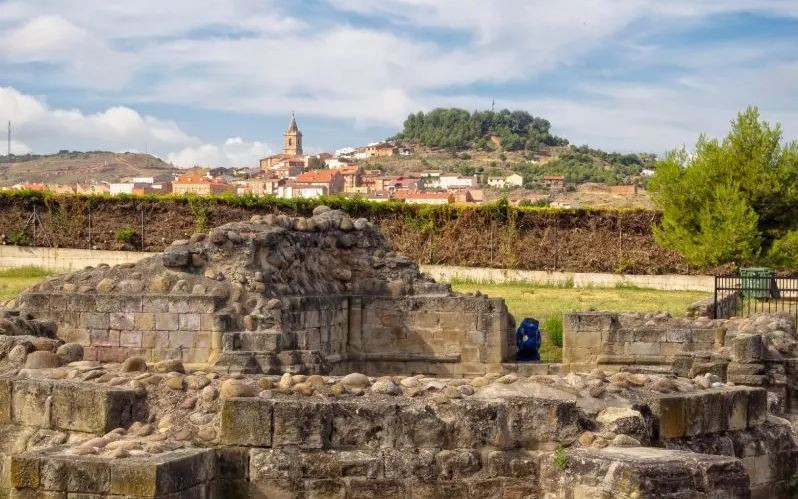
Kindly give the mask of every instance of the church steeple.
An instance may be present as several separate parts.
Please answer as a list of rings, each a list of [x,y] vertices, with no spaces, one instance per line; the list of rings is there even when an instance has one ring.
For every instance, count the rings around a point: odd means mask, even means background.
[[[302,145],[302,134],[299,130],[295,118],[294,113],[292,112],[290,124],[284,135],[283,154],[294,156],[300,156],[303,154]]]

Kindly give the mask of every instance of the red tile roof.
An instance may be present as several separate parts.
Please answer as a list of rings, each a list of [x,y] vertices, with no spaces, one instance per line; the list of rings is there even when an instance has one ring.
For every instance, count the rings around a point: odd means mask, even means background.
[[[330,183],[336,175],[341,174],[336,170],[313,170],[301,174],[296,177],[295,182],[300,183]]]

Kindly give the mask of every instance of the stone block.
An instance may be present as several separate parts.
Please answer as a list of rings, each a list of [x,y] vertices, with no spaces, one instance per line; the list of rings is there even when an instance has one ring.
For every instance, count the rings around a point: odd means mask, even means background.
[[[145,399],[137,395],[134,391],[120,388],[65,382],[59,382],[53,387],[52,396],[52,408],[53,426],[63,430],[102,434],[120,427],[127,427],[135,421],[146,415]]]
[[[400,431],[398,408],[396,404],[377,402],[366,404],[356,401],[340,401],[331,405],[331,423],[330,444],[331,448],[340,449],[350,448],[355,449],[393,447]]]
[[[746,390],[735,390],[729,394],[729,403],[728,422],[727,426],[730,431],[740,431],[745,430],[748,426],[748,407],[749,395]]]
[[[767,391],[762,388],[750,388],[748,392],[748,426],[749,428],[763,424],[767,418]]]
[[[11,456],[9,470],[10,485],[14,488],[19,489],[38,489],[40,486],[40,461],[38,457],[25,455],[19,455],[17,456]]]
[[[0,378],[0,424],[4,423],[8,423],[12,421],[12,399],[13,383],[11,379],[7,378]]]
[[[142,337],[143,333],[140,331],[120,331],[120,347],[138,348],[142,348]]]
[[[458,447],[475,448],[489,447],[503,449],[512,446],[512,440],[509,427],[507,407],[502,403],[472,399],[467,399],[450,404],[446,407],[439,407],[436,414],[443,420],[448,421],[450,426],[449,443]]]
[[[272,444],[272,405],[270,401],[258,398],[232,398],[224,401],[222,405],[221,420],[221,440],[223,444],[228,445],[267,447]]]
[[[660,355],[660,343],[658,342],[649,343],[645,342],[634,342],[625,344],[625,355],[651,355],[656,356]]]
[[[607,331],[619,327],[618,314],[602,312],[582,312],[576,313],[564,314],[564,327],[573,332],[602,331]]]
[[[669,329],[665,331],[665,341],[671,343],[687,343],[692,342],[692,331],[689,329]]]
[[[173,348],[187,349],[192,347],[194,342],[193,337],[194,333],[190,331],[169,331],[169,347],[175,349]]]
[[[95,310],[98,312],[142,312],[142,297],[133,295],[97,295]]]
[[[150,295],[142,297],[142,312],[149,313],[164,313],[169,312],[169,299],[167,296],[157,295]]]
[[[135,329],[141,331],[152,331],[156,330],[155,319],[155,314],[150,312],[145,312],[141,313],[135,314],[134,321]]]
[[[26,292],[18,297],[18,301],[23,308],[41,312],[47,312],[49,308],[50,295],[45,293],[38,293]]]
[[[52,312],[66,312],[67,309],[68,295],[60,294],[50,294],[49,310]]]
[[[634,329],[633,342],[652,343],[666,342],[666,331],[662,329],[646,328]]]
[[[134,323],[136,314],[132,313],[121,313],[112,312],[110,315],[110,329],[127,330],[131,330],[135,328],[135,324]]]
[[[179,297],[171,296],[169,299],[169,312],[185,314],[192,314],[213,313],[215,310],[215,300],[213,297],[205,296],[189,296]]]
[[[273,404],[273,443],[275,447],[292,445],[302,449],[321,449],[329,447],[332,415],[330,404],[311,401],[280,401]]]
[[[184,314],[179,314],[179,330],[184,331],[196,331],[200,330],[200,318],[199,314],[189,313]]]
[[[586,332],[579,332],[575,334],[571,334],[568,338],[569,348],[585,348],[598,350],[602,344],[602,336],[600,331],[588,331]]]
[[[216,467],[214,449],[181,449],[162,454],[148,459],[128,459],[113,461],[110,467],[110,493],[122,496],[164,497],[168,494],[183,493],[179,496],[195,497],[190,492],[195,486],[207,483],[214,478]]]
[[[91,294],[72,294],[67,296],[66,310],[73,312],[85,312],[94,311],[96,308],[96,302],[95,295]]]
[[[687,426],[685,404],[685,398],[681,395],[667,395],[657,398],[655,405],[655,412],[657,412],[659,417],[659,430],[660,438],[667,439],[671,439],[684,437],[687,432]]]
[[[404,483],[397,480],[378,480],[354,479],[347,482],[347,499],[373,499],[376,497],[383,499],[404,499],[406,495]]]
[[[314,479],[305,482],[305,494],[308,499],[346,499],[346,489],[345,482],[341,480],[327,479]]]
[[[142,334],[142,348],[149,349],[167,349],[169,346],[169,331],[144,331]]]
[[[399,414],[401,429],[397,443],[397,447],[410,448],[438,448],[445,447],[447,443],[450,424],[440,419],[430,406],[416,404],[403,407]]]
[[[763,345],[761,335],[755,334],[737,334],[732,340],[732,359],[738,363],[757,363],[761,362],[763,354]]]
[[[90,342],[91,346],[100,347],[118,347],[119,345],[120,332],[118,330],[99,329],[90,331]]]
[[[43,428],[52,428],[51,424],[52,382],[42,380],[18,379],[13,382],[12,407],[12,417],[15,422],[25,425]]]
[[[161,331],[177,331],[179,328],[179,315],[176,313],[155,313],[155,326],[156,330]]]
[[[108,313],[87,312],[83,312],[80,316],[79,326],[84,329],[110,329],[110,319]]]

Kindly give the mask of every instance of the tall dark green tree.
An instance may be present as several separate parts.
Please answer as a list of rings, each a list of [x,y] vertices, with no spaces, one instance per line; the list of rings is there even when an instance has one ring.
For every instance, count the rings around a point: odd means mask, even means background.
[[[706,266],[730,263],[740,264],[764,259],[773,243],[786,235],[798,222],[798,146],[795,142],[783,143],[781,127],[761,120],[757,108],[750,107],[731,122],[731,132],[721,141],[701,136],[697,142],[693,157],[682,150],[671,151],[657,166],[648,188],[663,214],[661,225],[654,230],[660,244],[679,252],[695,265]]]

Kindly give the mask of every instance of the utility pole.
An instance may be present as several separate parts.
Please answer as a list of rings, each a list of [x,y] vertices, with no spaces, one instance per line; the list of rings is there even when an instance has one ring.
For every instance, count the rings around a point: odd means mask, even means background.
[[[7,144],[7,159],[10,160],[10,156],[11,154],[10,150],[11,146],[11,122],[9,119],[8,123]]]

